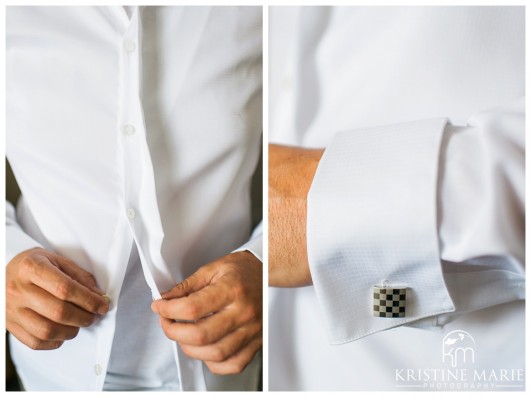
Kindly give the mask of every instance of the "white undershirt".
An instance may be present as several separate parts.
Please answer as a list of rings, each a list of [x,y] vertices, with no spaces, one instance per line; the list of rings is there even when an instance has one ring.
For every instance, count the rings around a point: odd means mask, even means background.
[[[150,291],[145,281],[136,245],[133,245],[128,267],[119,299],[117,312],[116,327],[108,368],[103,389],[109,391],[144,390],[179,390],[178,373],[174,358],[171,342],[164,334],[160,326],[158,316],[151,311],[150,306],[152,300]]]

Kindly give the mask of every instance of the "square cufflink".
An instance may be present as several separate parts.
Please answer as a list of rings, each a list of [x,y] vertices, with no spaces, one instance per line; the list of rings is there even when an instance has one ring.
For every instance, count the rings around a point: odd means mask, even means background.
[[[385,287],[373,286],[373,314],[375,317],[392,318],[398,318],[405,317],[406,311],[406,292],[407,288]]]

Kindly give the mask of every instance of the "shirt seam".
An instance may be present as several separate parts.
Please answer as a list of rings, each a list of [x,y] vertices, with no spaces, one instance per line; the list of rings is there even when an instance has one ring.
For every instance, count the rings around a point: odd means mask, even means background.
[[[366,333],[349,338],[342,341],[332,341],[331,344],[335,345],[346,344],[365,337],[375,333],[379,332],[393,328],[409,323],[420,320],[426,318],[442,314],[453,312],[455,311],[455,306],[450,308],[446,308],[439,311],[434,312],[408,319],[399,321],[390,326],[383,327],[376,329],[374,329]]]

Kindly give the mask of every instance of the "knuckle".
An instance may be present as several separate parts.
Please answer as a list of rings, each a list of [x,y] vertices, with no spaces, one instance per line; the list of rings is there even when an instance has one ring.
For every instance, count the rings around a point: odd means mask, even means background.
[[[45,348],[45,344],[41,341],[35,338],[33,338],[28,341],[27,342],[26,344],[30,349],[35,350],[44,350]]]
[[[81,321],[81,326],[86,327],[87,327],[93,324],[96,319],[96,316],[93,314],[89,314],[87,317],[82,320]]]
[[[184,291],[188,290],[189,285],[190,283],[188,279],[185,279],[180,283],[175,286],[175,288],[179,290]]]
[[[208,339],[208,335],[206,331],[202,328],[198,327],[192,334],[192,341],[194,345],[198,346],[202,346],[206,344]]]
[[[22,274],[30,274],[35,272],[36,268],[34,254],[30,254],[22,259],[19,263],[19,267]]]
[[[236,361],[232,362],[228,362],[219,364],[214,362],[212,363],[206,363],[211,372],[217,375],[231,375],[240,374],[245,369],[245,365],[243,363]]]
[[[80,329],[76,327],[66,338],[66,340],[70,340],[75,338],[78,334]]]
[[[57,332],[53,324],[47,322],[43,322],[37,329],[35,332],[37,337],[41,340],[46,341],[53,340],[56,336]]]
[[[29,341],[25,344],[31,349],[34,350],[39,350],[40,343],[41,342],[35,339],[33,339]]]
[[[58,304],[51,308],[51,319],[55,321],[56,322],[63,322],[68,319],[68,310],[66,305],[64,304]]]
[[[190,345],[180,344],[180,347],[183,352],[188,356],[191,356],[193,352],[193,350],[188,346]]]
[[[61,281],[59,282],[58,282],[55,288],[55,293],[58,298],[62,300],[66,300],[68,299],[72,296],[74,288],[73,289],[73,284],[67,281]]]
[[[236,362],[231,363],[228,369],[229,372],[227,373],[232,374],[238,374],[242,373],[246,366],[243,362],[239,361],[234,361]]]
[[[197,303],[192,302],[188,302],[188,304],[184,307],[183,314],[186,320],[196,320],[199,318],[200,314],[200,308]]]
[[[224,375],[225,373],[222,369],[222,368],[218,363],[214,362],[206,362],[206,364],[210,371],[211,372],[216,375]]]
[[[246,290],[243,284],[239,283],[235,283],[232,287],[235,299],[237,300],[240,299],[244,299],[246,296]]]
[[[7,281],[6,282],[6,297],[13,297],[18,295],[19,294],[19,290],[17,281],[15,280],[9,280]]]
[[[211,357],[211,361],[217,362],[221,362],[226,360],[227,359],[226,355],[224,351],[221,347],[217,346],[213,346],[210,353]]]
[[[100,304],[93,295],[87,295],[85,299],[84,308],[88,311],[92,313],[93,313],[97,312],[100,306]]]
[[[42,254],[41,250],[33,250],[29,252],[28,253],[24,258],[24,260],[32,262],[38,262],[40,259],[42,255]]]
[[[257,320],[258,316],[258,311],[254,306],[250,305],[246,307],[241,311],[242,322],[249,322]]]

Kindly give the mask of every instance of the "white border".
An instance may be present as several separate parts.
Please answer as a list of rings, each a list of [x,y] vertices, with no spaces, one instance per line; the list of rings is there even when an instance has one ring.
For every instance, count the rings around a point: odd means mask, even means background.
[[[264,236],[268,235],[268,191],[267,187],[268,175],[268,154],[267,150],[268,134],[268,65],[269,57],[268,36],[269,18],[268,7],[276,5],[325,5],[322,1],[303,0],[286,2],[278,0],[248,1],[243,2],[221,1],[182,1],[176,0],[168,1],[161,0],[152,5],[258,5],[263,6],[263,128],[263,203],[264,212],[263,221]],[[495,1],[410,1],[395,2],[374,0],[375,1],[332,1],[326,5],[430,5],[526,5],[525,1],[509,1],[505,2]],[[2,93],[0,103],[0,119],[2,123],[2,138],[0,142],[0,152],[5,156],[5,5],[22,5],[21,2],[11,1],[4,2],[0,9],[0,21],[3,44],[0,51],[0,89]],[[264,278],[263,282],[264,292],[264,320],[263,381],[264,392],[268,391],[268,366],[269,362],[268,349],[268,310],[267,266],[264,265]],[[23,5],[123,5],[121,1],[96,1],[92,2],[63,0],[46,3],[38,1],[24,1]],[[1,211],[0,220],[0,255],[5,258],[5,212]],[[529,25],[526,31],[526,64],[528,70],[531,64],[529,52],[530,30]],[[5,196],[5,161],[2,161],[0,167],[0,178],[3,198]],[[5,273],[1,272],[0,282],[2,286],[0,301],[3,308],[5,307]],[[526,380],[530,379],[529,359],[531,346],[527,340],[526,347]],[[531,331],[530,308],[527,304],[526,313],[526,329]],[[264,264],[267,264],[268,254],[267,238],[264,237]],[[526,186],[529,186],[529,163],[526,158]],[[526,22],[530,21],[531,6],[527,6],[526,11]],[[497,395],[497,392],[478,392],[473,395]],[[526,77],[526,92],[530,92],[530,80]],[[141,5],[147,2],[127,1],[132,5]],[[55,396],[57,393],[39,393],[39,396]],[[5,360],[2,360],[2,371],[5,380]],[[2,315],[1,323],[5,330],[5,315]],[[416,392],[415,396],[421,396],[431,392]],[[1,351],[5,353],[5,345],[2,340]],[[378,392],[379,396],[395,392]],[[288,393],[276,392],[275,395],[283,396]],[[526,238],[526,248],[529,244],[529,233]],[[357,392],[356,395],[364,395],[370,392]],[[256,395],[253,393],[241,393],[237,395]],[[526,111],[529,115],[529,101],[526,107]],[[346,394],[341,391],[328,394]],[[526,123],[526,132],[529,131],[529,123]],[[527,292],[526,297],[529,303],[530,296]],[[438,392],[444,395],[452,392]],[[526,230],[529,223],[526,219]],[[526,261],[528,256],[526,251]]]

